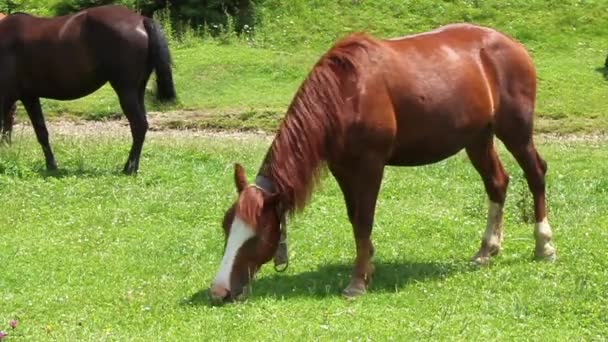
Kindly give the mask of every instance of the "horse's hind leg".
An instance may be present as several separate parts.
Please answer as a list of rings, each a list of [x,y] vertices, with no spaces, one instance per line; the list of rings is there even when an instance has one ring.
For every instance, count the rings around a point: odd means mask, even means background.
[[[47,170],[49,171],[53,171],[57,169],[57,165],[49,143],[48,132],[45,124],[44,117],[42,112],[39,98],[28,98],[22,99],[22,102],[32,123],[37,139],[42,148],[45,157]]]
[[[545,193],[545,174],[547,169],[545,161],[539,155],[531,139],[527,143],[508,146],[507,147],[521,166],[525,174],[529,188],[533,195],[534,199],[534,207],[536,223],[534,232],[536,243],[535,256],[540,259],[554,260],[556,251],[552,244],[552,230],[547,219],[547,215]]]
[[[536,224],[534,233],[536,242],[535,256],[540,259],[554,260],[556,254],[556,250],[552,244],[552,230],[547,219],[547,215],[545,193],[545,176],[547,169],[547,164],[539,155],[534,145],[532,137],[532,116],[517,116],[513,115],[512,117],[518,119],[517,126],[513,123],[504,125],[500,130],[497,130],[497,135],[504,143],[507,148],[512,154],[524,172],[529,188],[533,195],[534,201],[534,208]],[[505,127],[509,127],[509,129],[502,129]]]
[[[485,264],[489,263],[490,256],[498,254],[500,250],[503,236],[503,210],[509,178],[500,161],[496,152],[493,142],[493,132],[488,129],[483,135],[472,144],[466,148],[467,153],[472,163],[482,178],[489,200],[489,205],[486,228],[479,251],[473,256],[473,262],[480,264]]]
[[[144,106],[141,102],[142,97],[139,93],[140,89],[134,87],[133,89],[125,90],[115,87],[117,93],[119,98],[121,107],[129,122],[133,141],[129,156],[123,170],[124,174],[132,174],[136,173],[139,167],[139,161],[143,145],[148,128],[148,123]]]

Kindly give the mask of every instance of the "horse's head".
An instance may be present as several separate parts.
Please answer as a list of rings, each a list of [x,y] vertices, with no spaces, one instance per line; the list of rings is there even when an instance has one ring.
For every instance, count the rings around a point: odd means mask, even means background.
[[[272,258],[278,246],[281,233],[281,213],[278,209],[279,202],[277,194],[271,194],[268,190],[255,185],[248,185],[243,168],[238,163],[235,167],[235,182],[238,194],[238,200],[226,212],[223,221],[223,227],[225,235],[225,249],[219,270],[210,288],[211,299],[216,303],[234,299],[240,295],[262,265]]]

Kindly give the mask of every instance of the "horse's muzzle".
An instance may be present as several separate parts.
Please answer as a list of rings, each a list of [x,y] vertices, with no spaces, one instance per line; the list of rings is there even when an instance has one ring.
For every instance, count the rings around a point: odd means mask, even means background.
[[[226,288],[218,284],[212,284],[212,285],[209,290],[209,294],[212,304],[217,305],[223,304],[225,302],[230,300],[231,299],[230,292],[231,291]]]

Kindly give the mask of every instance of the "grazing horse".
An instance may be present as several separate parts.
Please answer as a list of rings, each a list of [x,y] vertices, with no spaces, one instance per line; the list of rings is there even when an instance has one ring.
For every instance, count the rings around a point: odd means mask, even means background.
[[[385,166],[417,166],[438,162],[464,149],[483,181],[489,200],[487,224],[480,248],[472,260],[482,265],[500,251],[503,234],[503,208],[509,178],[498,157],[494,144],[494,135],[501,140],[522,168],[534,198],[536,257],[552,260],[555,255],[545,202],[545,175],[547,167],[533,144],[533,116],[536,92],[536,75],[532,60],[523,46],[509,37],[492,29],[466,24],[453,24],[429,32],[388,40],[378,40],[364,34],[354,34],[336,43],[315,65],[297,92],[261,165],[254,185],[248,184],[242,167],[236,164],[234,174],[238,199],[227,211],[223,220],[226,244],[219,270],[210,287],[210,296],[214,303],[232,299],[240,295],[260,267],[271,259],[279,244],[284,216],[304,208],[324,166],[328,167],[342,191],[356,242],[356,256],[350,283],[343,293],[347,298],[363,294],[374,270],[371,261],[374,251],[371,238],[376,202]]]
[[[16,104],[13,104],[8,110],[3,113],[0,107],[0,142],[6,142],[10,144],[11,140],[12,128],[14,120],[16,109]],[[0,21],[7,16],[3,13],[0,13]]]
[[[156,71],[157,97],[161,102],[175,99],[175,92],[172,75],[170,54],[167,42],[156,23],[151,19],[139,15],[124,7],[108,5],[89,9],[70,15],[53,18],[40,18],[21,13],[11,14],[0,22],[0,109],[4,114],[18,99],[22,102],[32,123],[38,140],[44,152],[47,170],[56,170],[56,163],[49,143],[48,134],[40,104],[40,98],[68,100],[80,98],[90,94],[109,82],[118,96],[121,107],[130,124],[133,142],[124,172],[128,174],[137,172],[142,147],[148,127],[144,99],[146,84],[152,71]]]

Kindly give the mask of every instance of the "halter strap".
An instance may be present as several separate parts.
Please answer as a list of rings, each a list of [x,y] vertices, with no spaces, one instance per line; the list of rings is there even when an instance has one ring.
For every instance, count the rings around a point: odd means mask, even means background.
[[[277,214],[280,219],[280,238],[278,246],[274,256],[274,269],[278,272],[283,272],[289,267],[289,262],[287,244],[287,218],[280,205],[277,208]],[[254,184],[252,186],[267,194],[272,194],[276,192],[276,188],[272,180],[262,175],[258,175],[255,180]],[[282,264],[285,266],[281,268]]]
[[[273,182],[268,178],[264,176],[260,175],[258,175],[255,180],[254,184],[252,185],[259,189],[268,194],[272,194],[276,192],[276,188]]]

